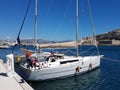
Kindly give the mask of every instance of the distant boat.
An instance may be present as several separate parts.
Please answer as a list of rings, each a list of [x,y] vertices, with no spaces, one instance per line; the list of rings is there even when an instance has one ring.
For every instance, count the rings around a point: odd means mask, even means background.
[[[0,45],[0,49],[7,49],[11,47],[7,45]]]

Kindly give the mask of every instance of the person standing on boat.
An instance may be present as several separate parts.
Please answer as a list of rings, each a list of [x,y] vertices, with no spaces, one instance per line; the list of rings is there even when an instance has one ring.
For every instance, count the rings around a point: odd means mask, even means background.
[[[28,51],[26,51],[26,55],[27,67],[30,67],[31,66],[31,62],[30,57],[32,54],[32,52]]]

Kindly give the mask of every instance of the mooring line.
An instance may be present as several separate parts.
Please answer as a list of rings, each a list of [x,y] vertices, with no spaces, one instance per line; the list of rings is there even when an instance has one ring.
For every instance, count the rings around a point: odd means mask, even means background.
[[[120,60],[111,59],[109,58],[103,57],[103,59],[115,62],[119,62],[120,64]]]

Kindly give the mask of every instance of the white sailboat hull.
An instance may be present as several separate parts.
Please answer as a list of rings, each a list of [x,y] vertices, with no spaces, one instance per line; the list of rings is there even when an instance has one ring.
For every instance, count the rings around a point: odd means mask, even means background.
[[[79,57],[75,59],[79,59],[79,61],[73,62],[72,63],[70,62],[71,63],[61,64],[60,65],[53,67],[49,67],[41,69],[33,70],[28,69],[21,65],[20,66],[21,75],[24,79],[32,81],[41,81],[45,80],[56,79],[66,77],[68,77],[84,73],[92,70],[100,66],[100,62],[102,55],[98,56],[93,56]],[[80,68],[78,71],[77,68],[80,67]]]

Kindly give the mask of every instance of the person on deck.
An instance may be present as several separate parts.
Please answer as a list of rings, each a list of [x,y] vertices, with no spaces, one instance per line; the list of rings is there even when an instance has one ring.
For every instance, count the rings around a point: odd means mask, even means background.
[[[26,60],[28,65],[26,66],[30,67],[31,66],[31,62],[30,57],[32,54],[32,52],[28,51],[26,51]]]

